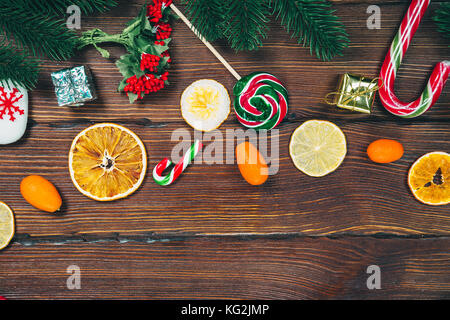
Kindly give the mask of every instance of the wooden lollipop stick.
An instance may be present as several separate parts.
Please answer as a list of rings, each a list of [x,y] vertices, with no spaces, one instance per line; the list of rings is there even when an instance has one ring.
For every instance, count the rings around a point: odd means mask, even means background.
[[[207,41],[204,38],[198,31],[181,11],[172,3],[170,7],[181,19],[194,33],[216,57],[227,69],[237,80],[241,80],[241,77],[231,66],[215,48]]]

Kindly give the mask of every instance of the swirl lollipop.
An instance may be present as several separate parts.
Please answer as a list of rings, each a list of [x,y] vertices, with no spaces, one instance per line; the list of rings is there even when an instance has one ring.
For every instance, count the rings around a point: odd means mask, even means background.
[[[258,130],[263,129],[269,130],[277,126],[283,120],[287,113],[288,107],[288,96],[287,91],[280,81],[276,77],[269,73],[257,72],[249,75],[239,80],[234,87],[235,102],[234,106],[237,118],[244,126]]]
[[[237,118],[244,126],[258,130],[264,129],[269,130],[277,126],[283,120],[287,113],[288,107],[288,94],[286,89],[278,79],[271,74],[263,72],[253,73],[242,78],[208,41],[205,40],[198,31],[176,6],[172,3],[170,7],[181,19],[197,36],[230,72],[238,81],[234,87],[235,101],[234,106]]]

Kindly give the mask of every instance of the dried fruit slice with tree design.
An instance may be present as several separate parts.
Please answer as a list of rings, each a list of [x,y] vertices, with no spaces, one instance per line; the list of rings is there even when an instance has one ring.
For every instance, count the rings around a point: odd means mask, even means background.
[[[431,152],[420,157],[410,168],[408,176],[408,184],[413,194],[420,202],[431,205],[445,205],[450,203],[450,155],[444,152]]]

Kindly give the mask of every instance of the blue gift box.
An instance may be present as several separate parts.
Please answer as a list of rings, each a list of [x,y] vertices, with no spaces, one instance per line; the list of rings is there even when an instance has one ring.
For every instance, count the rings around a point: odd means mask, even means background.
[[[51,76],[55,89],[55,91],[59,106],[81,106],[86,102],[95,100],[97,97],[90,70],[87,66],[76,66],[76,67],[60,70],[52,73]]]

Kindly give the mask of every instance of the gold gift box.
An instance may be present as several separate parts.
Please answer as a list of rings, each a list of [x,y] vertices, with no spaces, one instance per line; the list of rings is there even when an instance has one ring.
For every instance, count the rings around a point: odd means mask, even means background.
[[[340,77],[338,91],[333,95],[335,95],[333,104],[337,105],[338,107],[363,113],[370,114],[374,100],[375,94],[378,89],[377,83],[378,79],[369,79],[363,76],[350,74],[344,74]]]

